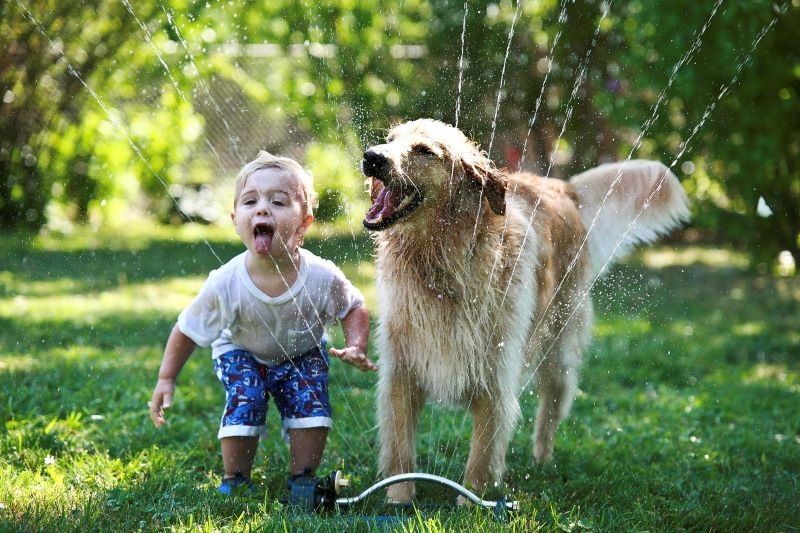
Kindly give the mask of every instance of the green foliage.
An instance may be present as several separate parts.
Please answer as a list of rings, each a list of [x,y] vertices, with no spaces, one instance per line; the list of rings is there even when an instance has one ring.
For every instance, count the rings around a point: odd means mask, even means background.
[[[650,130],[644,132],[650,152],[666,161],[674,159],[687,176],[687,186],[696,201],[695,224],[724,238],[747,246],[759,259],[774,258],[781,249],[791,250],[798,257],[800,217],[800,116],[797,96],[800,91],[800,53],[794,43],[800,12],[796,3],[744,2],[726,3],[717,10],[705,3],[642,1],[630,3],[614,21],[625,37],[613,54],[625,59],[619,65],[619,78],[624,88],[612,114],[617,125],[624,116],[628,126],[637,129],[647,122],[647,113],[656,112]],[[776,214],[770,220],[759,220],[755,213],[759,197],[763,197]]]
[[[360,155],[356,158],[345,152],[340,145],[324,145],[313,143],[308,146],[305,156],[305,163],[311,171],[315,181],[315,188],[319,195],[319,207],[316,212],[316,219],[321,222],[330,221],[348,215],[350,219],[360,220],[367,208],[363,182],[364,178],[355,173]]]
[[[481,509],[456,509],[450,505],[453,495],[436,486],[420,485],[419,509],[400,516],[394,527],[411,531],[563,531],[790,530],[800,519],[796,493],[800,464],[797,406],[800,393],[800,336],[793,321],[800,311],[800,293],[794,280],[746,272],[747,256],[731,251],[694,247],[653,249],[617,269],[594,288],[598,320],[594,343],[583,366],[580,395],[557,437],[555,461],[541,468],[530,463],[530,441],[536,398],[529,390],[522,395],[524,418],[511,443],[505,492],[521,502],[522,509],[502,525]],[[242,250],[232,231],[194,225],[146,230],[147,225],[133,224],[127,232],[81,232],[75,236],[14,234],[0,238],[5,253],[0,258],[0,388],[6,392],[0,405],[0,530],[89,531],[167,530],[201,531],[368,531],[379,527],[359,517],[391,512],[378,494],[354,510],[306,516],[283,505],[287,456],[273,409],[269,419],[270,434],[261,444],[254,474],[259,489],[255,497],[220,498],[215,492],[221,466],[215,433],[223,395],[205,350],[194,355],[180,377],[176,399],[165,428],[153,428],[145,408],[154,383],[165,339],[178,311],[191,299],[210,269]],[[333,362],[331,384],[336,420],[322,470],[343,469],[359,492],[377,479],[374,397],[375,377]],[[423,413],[418,443],[420,469],[456,480],[462,477],[470,425],[464,412],[429,406]],[[307,239],[308,248],[337,262],[366,294],[370,310],[376,309],[370,243],[364,235],[316,223]]]
[[[639,0],[628,2],[380,1],[337,0],[325,3],[141,1],[142,2],[4,2],[0,7],[0,210],[0,227],[41,227],[53,212],[79,222],[108,220],[122,215],[121,205],[146,209],[162,221],[183,220],[188,214],[177,191],[211,185],[219,190],[258,149],[315,160],[313,145],[327,146],[326,173],[338,156],[337,178],[324,186],[322,217],[332,216],[361,191],[357,160],[364,147],[379,140],[391,122],[425,115],[456,123],[487,150],[499,165],[563,177],[609,159],[648,157],[664,160],[681,176],[695,203],[695,227],[701,235],[750,247],[757,261],[772,260],[784,248],[800,259],[800,151],[798,99],[800,72],[795,30],[800,23],[800,7],[792,1],[741,0],[722,2]],[[766,220],[755,216],[755,207],[762,196],[775,214]]]
[[[124,5],[100,0],[78,4],[42,0],[30,5],[24,2],[4,2],[0,8],[0,89],[3,94],[0,116],[0,227],[6,228],[19,226],[37,229],[46,222],[46,208],[52,193],[53,179],[45,163],[56,165],[56,176],[62,168],[72,173],[57,192],[71,195],[76,204],[79,218],[85,214],[87,198],[96,192],[97,175],[87,175],[94,154],[83,145],[68,146],[64,154],[47,154],[64,146],[50,144],[61,132],[69,132],[94,105],[91,100],[102,104],[106,89],[112,87],[102,72],[118,63],[115,55],[123,49],[132,50],[133,44],[125,45],[135,24]],[[146,19],[151,16],[147,10],[138,14]]]

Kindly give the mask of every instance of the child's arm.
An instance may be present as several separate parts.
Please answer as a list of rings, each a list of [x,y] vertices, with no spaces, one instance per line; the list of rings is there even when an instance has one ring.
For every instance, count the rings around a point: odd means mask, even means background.
[[[165,424],[164,409],[171,407],[175,386],[175,380],[196,346],[193,340],[181,332],[176,325],[173,329],[167,342],[158,376],[158,380],[149,403],[150,416],[154,424],[159,427]]]
[[[363,371],[376,371],[377,367],[366,355],[368,345],[369,329],[369,320],[368,313],[365,306],[363,305],[350,311],[341,321],[343,331],[345,339],[345,348],[341,349],[331,348],[328,352],[333,356],[355,366]]]

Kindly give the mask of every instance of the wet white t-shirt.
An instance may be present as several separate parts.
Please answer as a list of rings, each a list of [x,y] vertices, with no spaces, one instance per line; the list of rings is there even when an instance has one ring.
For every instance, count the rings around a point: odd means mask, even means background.
[[[352,310],[364,304],[363,295],[349,281],[335,264],[301,248],[299,273],[296,280],[284,294],[273,298],[258,289],[247,272],[245,261],[247,252],[240,254],[218,269],[211,272],[197,297],[179,314],[178,323],[179,330],[200,346],[211,346],[213,358],[234,349],[244,349],[263,362],[269,364],[278,363],[302,354],[321,344],[325,336],[325,328],[343,318]]]

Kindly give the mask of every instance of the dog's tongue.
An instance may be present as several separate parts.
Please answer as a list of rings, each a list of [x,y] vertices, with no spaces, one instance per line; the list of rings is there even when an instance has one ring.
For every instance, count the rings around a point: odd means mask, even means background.
[[[254,244],[255,244],[256,252],[261,255],[262,254],[268,254],[273,237],[273,235],[271,232],[260,232],[255,235]]]
[[[365,218],[368,222],[377,224],[393,215],[395,211],[395,207],[399,204],[402,198],[402,193],[398,190],[393,190],[392,188],[383,186],[380,190]]]

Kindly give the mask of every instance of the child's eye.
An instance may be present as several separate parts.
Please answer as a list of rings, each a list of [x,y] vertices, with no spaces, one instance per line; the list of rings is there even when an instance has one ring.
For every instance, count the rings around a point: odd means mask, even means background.
[[[242,203],[245,205],[254,205],[256,202],[256,200],[254,199],[245,199]]]
[[[273,200],[272,203],[273,205],[278,206],[283,206],[286,204],[281,200]]]

